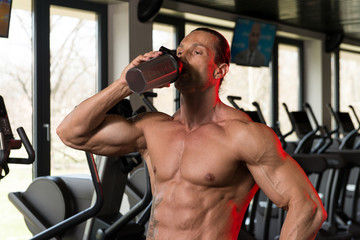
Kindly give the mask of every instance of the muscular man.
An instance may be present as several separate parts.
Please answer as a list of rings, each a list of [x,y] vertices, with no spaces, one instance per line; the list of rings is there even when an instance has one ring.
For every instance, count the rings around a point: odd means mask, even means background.
[[[126,119],[120,116],[106,115],[107,111],[122,99],[132,94],[125,80],[126,70],[161,54],[157,51],[138,56],[125,69],[118,80],[102,91],[78,105],[63,121],[57,129],[58,134],[65,144],[71,147],[103,155],[120,155],[131,152],[140,152],[148,165],[152,184],[153,203],[147,239],[220,240],[236,240],[246,208],[259,186],[277,206],[287,209],[287,216],[281,232],[281,239],[313,239],[326,217],[326,213],[318,196],[307,177],[297,163],[283,151],[275,133],[267,126],[253,122],[247,115],[224,104],[219,99],[218,92],[221,81],[229,70],[230,48],[222,35],[209,29],[200,28],[195,30],[185,37],[177,48],[177,54],[184,63],[184,72],[174,84],[181,93],[181,108],[172,116],[161,113],[147,113],[132,119]]]

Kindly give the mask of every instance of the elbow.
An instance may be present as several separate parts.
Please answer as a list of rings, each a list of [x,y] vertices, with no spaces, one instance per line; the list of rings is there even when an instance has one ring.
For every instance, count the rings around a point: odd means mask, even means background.
[[[56,133],[63,143],[67,146],[72,148],[76,148],[76,145],[78,145],[75,140],[76,140],[76,138],[73,134],[73,131],[68,127],[66,127],[61,124],[57,127],[56,132]]]
[[[320,199],[313,199],[309,201],[308,207],[308,211],[304,211],[309,213],[309,216],[312,221],[311,222],[312,225],[317,227],[319,229],[327,218],[327,213]]]
[[[320,228],[323,223],[324,223],[327,218],[327,213],[322,204],[323,203],[321,203],[316,206],[315,214],[315,218],[319,220],[318,221],[320,226]]]
[[[56,132],[56,133],[63,143],[68,146],[71,144],[70,141],[70,140],[67,134],[66,135],[66,130],[61,124],[57,127]]]

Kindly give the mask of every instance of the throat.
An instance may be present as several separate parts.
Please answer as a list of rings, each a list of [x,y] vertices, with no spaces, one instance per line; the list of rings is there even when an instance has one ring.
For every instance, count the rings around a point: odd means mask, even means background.
[[[219,120],[217,112],[220,105],[211,106],[207,106],[205,105],[203,106],[198,108],[190,107],[185,107],[181,108],[179,112],[180,114],[180,121],[184,124],[187,131],[190,132],[195,130],[206,124],[217,122]]]
[[[205,124],[209,122],[213,121],[217,111],[221,107],[222,103],[217,94],[212,94],[212,91],[209,92],[193,94],[182,94],[180,98],[180,103],[181,107],[179,112],[181,121],[190,129],[199,125]]]

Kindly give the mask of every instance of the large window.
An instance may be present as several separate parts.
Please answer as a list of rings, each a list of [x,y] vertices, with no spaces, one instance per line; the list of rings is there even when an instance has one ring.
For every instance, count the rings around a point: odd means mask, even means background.
[[[343,50],[339,53],[340,60],[339,67],[340,65],[339,75],[340,73],[339,80],[339,107],[341,111],[349,112],[349,105],[351,105],[356,109],[354,110],[360,111],[360,96],[359,92],[360,86],[360,53],[356,52],[352,52]]]
[[[4,99],[13,133],[15,138],[19,139],[16,129],[21,126],[24,128],[30,140],[32,139],[32,101],[33,97],[32,92],[32,49],[31,8],[31,0],[14,0],[12,6],[11,19],[8,38],[0,38],[0,94]],[[32,165],[17,165],[13,164],[8,167],[10,167],[10,172],[0,183],[0,213],[1,211],[0,225],[1,239],[28,239],[32,236],[26,226],[22,216],[10,202],[7,196],[9,192],[24,191],[32,180]],[[11,157],[26,157],[26,151],[23,149],[11,151]]]
[[[58,174],[64,171],[68,172],[73,171],[78,172],[87,171],[85,152],[72,150],[64,146],[55,133],[56,128],[65,116],[84,99],[92,95],[107,84],[107,6],[90,2],[53,0],[34,0],[34,48],[34,89],[34,146],[36,153],[36,160],[34,169],[35,177]]]
[[[278,99],[279,119],[280,127],[283,133],[289,132],[291,129],[291,124],[282,103],[286,103],[290,111],[296,111],[300,110],[301,98],[300,85],[301,81],[300,76],[300,65],[301,67],[300,59],[301,49],[298,45],[293,45],[280,43],[278,46],[278,89],[279,95]],[[289,140],[296,140],[295,132],[286,139]]]
[[[96,93],[97,77],[97,36],[96,13],[94,12],[62,7],[56,6],[51,6],[50,11],[50,49],[51,55],[50,64],[51,114],[50,129],[51,143],[51,175],[58,175],[69,171],[77,173],[85,171],[88,172],[88,168],[84,152],[75,150],[68,147],[63,144],[56,134],[56,128],[67,114],[79,103],[92,95]]]
[[[174,49],[177,47],[176,40],[176,30],[174,26],[169,24],[159,23],[153,23],[153,50],[159,50],[160,47],[163,46],[169,49]],[[154,89],[154,92],[159,95],[153,99],[153,103],[157,110],[166,113],[171,116],[176,110],[176,106],[175,102],[176,96],[176,90],[173,84],[168,88]]]
[[[85,153],[71,150],[63,145],[55,134],[55,130],[59,123],[79,102],[93,94],[107,82],[107,71],[97,71],[107,68],[106,57],[107,30],[106,12],[107,6],[89,2],[85,4],[80,1],[67,1],[55,0],[56,4],[65,4],[68,8],[51,5],[52,0],[13,0],[9,34],[9,38],[0,38],[0,62],[1,66],[0,71],[0,94],[4,98],[15,137],[19,138],[16,133],[16,128],[22,126],[25,130],[36,151],[35,174],[48,175],[50,171],[50,161],[53,168],[52,174],[60,174],[66,168],[66,173],[87,171]],[[32,165],[11,165],[9,175],[1,181],[0,202],[0,211],[4,217],[0,219],[0,230],[2,239],[29,239],[31,235],[26,226],[22,216],[10,202],[7,198],[8,192],[24,191],[32,181],[33,172]],[[22,157],[27,156],[25,150],[13,150],[10,155],[14,157]],[[84,8],[88,11],[78,10],[69,7]]]

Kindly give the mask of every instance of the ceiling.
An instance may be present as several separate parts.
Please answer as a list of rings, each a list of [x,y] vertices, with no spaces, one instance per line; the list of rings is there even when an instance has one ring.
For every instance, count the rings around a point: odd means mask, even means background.
[[[360,40],[360,0],[178,0],[181,2],[223,11],[250,17],[257,18],[284,24],[333,35],[343,33],[346,38],[354,40]]]

